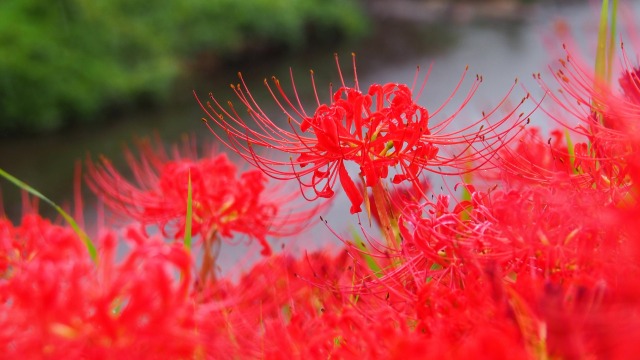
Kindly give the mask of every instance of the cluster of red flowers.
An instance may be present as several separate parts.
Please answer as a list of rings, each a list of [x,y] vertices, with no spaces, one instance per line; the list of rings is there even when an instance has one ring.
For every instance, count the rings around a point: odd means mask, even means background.
[[[534,114],[518,114],[520,105],[505,110],[506,100],[476,121],[455,127],[457,112],[438,121],[443,108],[431,112],[417,103],[424,85],[375,84],[362,92],[356,77],[353,87],[344,82],[325,104],[316,93],[314,114],[308,116],[296,91],[288,97],[278,81],[266,86],[285,115],[281,125],[262,111],[243,83],[233,87],[250,119],[247,123],[231,103],[225,107],[215,100],[200,104],[208,116],[207,124],[220,141],[255,167],[241,173],[225,154],[212,148],[200,153],[189,140],[169,153],[145,140],[139,144],[140,157],[126,152],[132,176],[122,175],[108,160],[88,161],[87,183],[109,210],[97,240],[98,255],[91,258],[76,228],[54,224],[28,211],[18,226],[3,218],[0,224],[0,358],[73,358],[318,359],[337,358],[398,359],[447,358],[531,359],[634,358],[640,351],[640,290],[635,281],[640,275],[640,242],[635,221],[640,215],[636,180],[640,181],[640,138],[637,129],[640,112],[640,69],[630,64],[624,52],[618,84],[608,85],[567,54],[555,73],[561,92],[554,91],[535,74],[550,103],[534,101]],[[336,234],[345,246],[337,253],[273,253],[269,241],[287,236],[301,237],[309,221],[330,210],[327,201],[340,188],[350,199],[352,215],[365,212],[380,225],[380,239],[362,224],[363,234]],[[220,241],[242,238],[257,242],[264,257],[237,279],[220,275],[216,267]],[[529,121],[541,113],[557,121],[547,140]],[[437,192],[429,182],[429,174],[452,178],[459,183],[449,191]],[[270,183],[269,178],[297,181],[301,191]],[[481,81],[479,76],[459,108],[465,106]],[[278,160],[272,149],[290,156],[288,161]],[[350,162],[359,173],[347,169]]]

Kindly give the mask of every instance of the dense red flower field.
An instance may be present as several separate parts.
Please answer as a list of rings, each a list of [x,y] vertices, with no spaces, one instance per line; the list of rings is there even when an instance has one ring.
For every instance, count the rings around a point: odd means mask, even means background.
[[[44,219],[27,205],[20,225],[0,217],[0,359],[57,358],[124,359],[134,358],[211,359],[263,358],[268,359],[433,359],[631,359],[640,354],[640,240],[636,221],[640,216],[636,179],[640,180],[640,67],[624,47],[604,41],[618,50],[601,58],[596,69],[570,45],[551,73],[533,75],[543,94],[536,98],[515,82],[497,104],[476,119],[458,116],[482,83],[478,75],[453,113],[426,108],[418,102],[428,79],[418,71],[413,84],[358,84],[354,54],[351,83],[340,68],[340,81],[327,100],[317,90],[312,112],[299,97],[292,77],[289,91],[276,79],[264,81],[281,111],[280,120],[265,114],[242,81],[232,87],[240,102],[233,104],[197,97],[213,138],[252,165],[247,169],[232,163],[222,150],[210,146],[203,151],[190,139],[169,149],[145,140],[126,154],[130,169],[116,169],[108,159],[86,163],[85,180],[107,209],[100,217],[99,231],[88,238],[81,229]],[[344,245],[340,251],[312,251],[297,255],[272,248],[271,240],[305,242],[307,225],[333,209],[330,204],[340,190],[348,196],[352,220],[363,232],[345,235],[327,230],[326,238],[338,237]],[[237,243],[238,239],[257,244],[263,257],[237,278],[220,274],[216,264],[223,241]],[[547,122],[548,134],[533,124]],[[296,192],[285,186],[287,182],[297,184]],[[443,179],[443,186],[432,186],[435,179]],[[464,92],[462,79],[454,92]]]

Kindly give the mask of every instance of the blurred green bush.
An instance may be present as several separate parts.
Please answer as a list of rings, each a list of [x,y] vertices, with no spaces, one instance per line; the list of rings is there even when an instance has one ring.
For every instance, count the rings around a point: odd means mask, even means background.
[[[166,96],[185,63],[203,53],[212,54],[221,59],[252,49],[275,45],[292,47],[301,46],[308,37],[320,38],[338,34],[349,36],[362,34],[366,28],[364,16],[354,1],[336,0],[156,0],[152,2],[133,0],[1,0],[0,5],[0,134],[51,131],[73,123],[89,122],[104,118],[106,111],[146,101],[154,101]]]

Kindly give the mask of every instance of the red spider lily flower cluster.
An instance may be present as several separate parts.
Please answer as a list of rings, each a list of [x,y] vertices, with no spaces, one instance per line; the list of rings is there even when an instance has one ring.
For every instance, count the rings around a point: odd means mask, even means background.
[[[274,88],[265,79],[265,84],[286,118],[280,124],[266,115],[253,98],[240,75],[241,84],[231,86],[258,129],[258,131],[240,116],[230,101],[226,109],[211,94],[211,102],[199,103],[208,116],[205,122],[211,121],[229,135],[225,138],[218,134],[215,128],[209,125],[213,134],[252,164],[270,176],[279,179],[297,179],[303,189],[312,188],[314,193],[309,199],[333,197],[335,183],[339,181],[351,202],[351,213],[362,212],[363,195],[345,166],[345,162],[355,163],[360,169],[359,176],[367,187],[373,187],[388,176],[391,168],[397,170],[392,182],[396,184],[406,181],[417,182],[422,172],[445,173],[444,167],[457,174],[472,171],[471,164],[476,168],[490,161],[495,151],[503,146],[525,120],[523,113],[516,117],[518,106],[496,121],[488,121],[498,109],[483,114],[480,119],[466,122],[465,126],[455,129],[448,129],[476,91],[483,79],[478,76],[458,109],[450,116],[434,124],[433,120],[451,100],[461,85],[467,70],[463,74],[453,93],[441,107],[432,113],[416,103],[426,83],[427,77],[416,94],[416,80],[412,87],[398,83],[372,84],[366,92],[360,88],[353,59],[355,82],[353,88],[346,85],[336,56],[341,85],[328,103],[321,102],[311,73],[317,107],[312,116],[306,112],[298,95],[292,74],[293,97],[289,98],[277,78],[273,78]],[[290,161],[281,161],[267,157],[257,148],[277,150],[290,156]],[[288,123],[289,129],[281,127]]]
[[[19,227],[4,219],[0,219],[0,243],[3,261],[0,276],[0,341],[3,345],[2,359],[23,358],[27,359],[44,358],[143,358],[162,357],[181,358],[190,356],[198,343],[192,333],[195,317],[188,295],[191,276],[191,257],[182,246],[164,244],[158,239],[148,238],[132,229],[123,234],[133,247],[121,261],[115,261],[116,235],[110,232],[100,237],[101,259],[97,266],[91,262],[81,241],[71,228],[55,225],[35,214],[25,214]],[[181,282],[177,282],[174,271],[182,276]]]
[[[372,85],[367,92],[342,84],[329,103],[319,102],[313,116],[307,116],[296,93],[291,100],[277,81],[271,92],[289,120],[290,130],[283,129],[263,113],[243,85],[233,87],[258,127],[250,127],[232,107],[225,109],[216,102],[203,106],[212,120],[229,135],[219,138],[257,168],[238,174],[237,168],[226,156],[211,150],[200,156],[191,141],[167,154],[163,147],[141,142],[141,157],[126,153],[135,181],[129,181],[106,159],[97,165],[89,163],[88,182],[108,207],[130,222],[124,227],[104,228],[97,238],[97,258],[91,259],[76,229],[51,222],[29,211],[18,225],[0,217],[0,358],[71,358],[320,359],[422,359],[427,358],[466,359],[631,359],[637,357],[640,340],[640,288],[640,240],[638,236],[640,164],[640,91],[639,70],[624,54],[617,84],[611,86],[594,76],[572,57],[566,57],[554,74],[562,91],[554,91],[539,75],[534,76],[547,95],[539,108],[560,126],[545,137],[538,128],[519,126],[524,119],[510,113],[491,124],[488,114],[478,124],[444,133],[456,115],[434,125],[434,113],[417,104],[414,88],[400,84]],[[338,252],[321,251],[298,253],[268,251],[267,236],[301,235],[307,219],[328,209],[325,202],[305,211],[294,206],[300,192],[267,185],[267,176],[298,181],[320,198],[331,198],[337,181],[350,198],[352,214],[360,211],[363,202],[380,225],[382,240],[361,224],[362,234],[330,232],[345,244]],[[266,255],[242,273],[206,278],[212,266],[207,255],[212,237],[229,238],[239,233],[257,241]],[[181,241],[190,204],[193,212],[192,229],[204,239],[203,257]],[[276,161],[257,148],[276,149],[291,155],[290,161]],[[456,175],[439,189],[425,174]],[[359,167],[358,179],[347,171],[349,161]],[[161,229],[153,237],[143,232],[152,224]],[[295,209],[283,214],[285,204]]]
[[[188,204],[188,184],[190,180],[192,191],[192,231],[207,240],[218,237],[230,239],[239,234],[261,242],[263,255],[268,255],[272,252],[266,237],[281,237],[293,234],[298,234],[309,218],[316,213],[317,209],[284,212],[281,205],[291,203],[295,197],[277,188],[267,188],[267,179],[260,170],[249,170],[238,175],[237,166],[232,163],[224,153],[219,153],[212,149],[206,150],[207,156],[199,156],[194,142],[187,139],[181,148],[175,147],[169,156],[160,144],[154,147],[148,140],[139,142],[140,159],[136,158],[131,151],[127,151],[127,160],[136,183],[129,181],[105,158],[97,165],[89,164],[88,183],[106,205],[115,212],[134,219],[145,225],[158,225],[165,235],[176,239],[183,238]]]
[[[621,72],[618,82],[620,87],[607,85],[603,80],[587,71],[587,66],[571,55],[569,50],[565,45],[566,57],[560,60],[560,66],[554,74],[560,90],[554,91],[541,79],[539,74],[533,74],[546,93],[557,105],[555,109],[545,110],[549,116],[563,127],[564,137],[556,130],[555,140],[549,139],[548,144],[555,149],[552,156],[557,168],[562,166],[563,170],[536,177],[538,182],[543,182],[563,174],[576,186],[584,188],[596,188],[609,193],[613,201],[619,201],[630,188],[628,169],[629,159],[637,150],[630,136],[637,130],[638,96],[636,68],[630,64],[625,51],[622,51],[624,67]],[[567,142],[571,142],[573,137],[582,140],[573,146]],[[522,167],[515,165],[514,170],[518,171]]]

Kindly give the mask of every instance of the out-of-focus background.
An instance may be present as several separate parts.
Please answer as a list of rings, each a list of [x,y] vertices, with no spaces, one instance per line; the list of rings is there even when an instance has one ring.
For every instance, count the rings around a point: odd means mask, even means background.
[[[338,79],[333,54],[338,52],[347,81],[352,78],[351,53],[356,52],[360,84],[364,87],[373,82],[412,82],[417,64],[424,69],[434,65],[422,101],[427,107],[435,107],[449,96],[467,63],[472,76],[480,72],[486,80],[471,106],[479,109],[501,99],[516,78],[529,79],[532,72],[543,72],[560,52],[558,43],[549,42],[559,24],[570,23],[575,34],[586,33],[596,26],[599,2],[559,0],[554,1],[516,0],[242,0],[135,1],[129,0],[4,0],[0,2],[0,166],[59,203],[72,199],[74,162],[103,153],[117,164],[123,164],[122,149],[136,138],[156,134],[167,143],[177,142],[185,132],[201,139],[214,139],[200,120],[203,115],[193,96],[193,90],[205,98],[211,90],[222,101],[234,98],[228,84],[237,82],[237,72],[242,72],[258,101],[268,109],[274,107],[261,82],[272,74],[285,79],[292,68],[302,97],[312,94],[308,78],[309,68],[315,71],[318,88],[322,91]],[[21,211],[20,191],[5,181],[0,181],[0,187],[6,215],[17,220]]]

